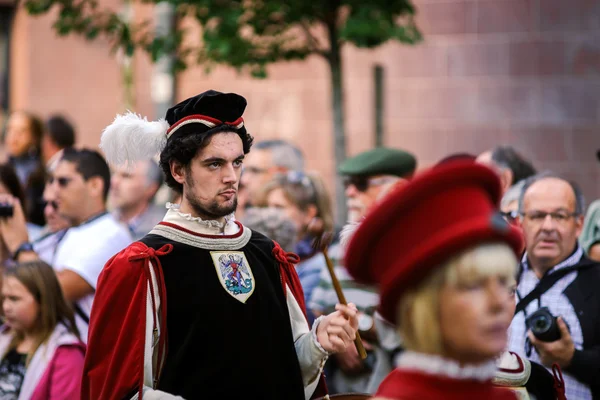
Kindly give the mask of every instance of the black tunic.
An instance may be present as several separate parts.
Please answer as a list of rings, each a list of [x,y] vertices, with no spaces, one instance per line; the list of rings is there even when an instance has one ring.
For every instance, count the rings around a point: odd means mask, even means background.
[[[244,246],[230,252],[243,252],[254,277],[254,282],[245,281],[245,287],[238,287],[246,291],[251,283],[254,291],[244,304],[229,293],[220,279],[211,252],[228,251],[219,249],[209,250],[171,240],[155,234],[146,235],[141,241],[150,247],[157,249],[168,243],[174,244],[173,252],[161,257],[167,296],[167,329],[168,351],[158,389],[188,399],[202,398],[220,399],[303,400],[304,396],[302,376],[294,345],[289,315],[277,263],[272,254],[274,243],[263,235],[253,232],[249,242]]]

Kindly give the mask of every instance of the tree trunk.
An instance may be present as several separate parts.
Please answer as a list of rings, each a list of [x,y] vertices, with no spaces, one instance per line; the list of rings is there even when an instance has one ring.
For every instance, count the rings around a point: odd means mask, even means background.
[[[163,54],[155,63],[152,75],[151,96],[154,104],[155,112],[155,119],[164,118],[168,109],[175,104],[175,100],[176,78],[173,70],[174,58],[174,54]],[[165,37],[169,35],[175,35],[176,24],[175,13],[175,6],[166,1],[161,1],[155,5],[154,13],[155,33],[157,37]]]
[[[123,55],[123,59],[121,67],[121,73],[123,89],[123,101],[124,109],[135,111],[135,91],[134,68],[134,64],[133,55],[129,56],[124,51]],[[124,19],[129,26],[133,25],[133,14],[134,12],[131,0],[124,1],[122,13]]]
[[[122,67],[122,81],[124,93],[124,109],[133,111],[136,109],[135,104],[135,91],[134,72],[133,57],[125,55],[124,60]]]
[[[344,111],[343,77],[341,51],[335,20],[327,24],[330,47],[330,52],[328,60],[331,76],[332,102],[333,119],[334,141],[334,155],[336,172],[335,187],[335,219],[336,223],[342,225],[346,223],[347,219],[347,210],[346,205],[345,190],[342,179],[337,173],[337,167],[345,160],[346,156],[345,124]]]
[[[376,65],[374,69],[374,75],[375,97],[374,101],[375,121],[375,147],[381,147],[384,145],[384,99],[383,95],[384,91],[384,73],[382,65]]]

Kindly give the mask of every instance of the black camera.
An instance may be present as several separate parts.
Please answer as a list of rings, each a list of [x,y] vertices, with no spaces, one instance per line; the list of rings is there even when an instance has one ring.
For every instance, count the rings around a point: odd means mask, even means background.
[[[12,217],[14,209],[13,210],[13,205],[9,204],[0,204],[0,217],[4,218],[8,217]]]
[[[532,332],[537,339],[546,342],[552,342],[560,339],[561,337],[560,329],[557,322],[557,318],[551,313],[547,307],[542,307],[527,317],[526,322],[527,326]]]

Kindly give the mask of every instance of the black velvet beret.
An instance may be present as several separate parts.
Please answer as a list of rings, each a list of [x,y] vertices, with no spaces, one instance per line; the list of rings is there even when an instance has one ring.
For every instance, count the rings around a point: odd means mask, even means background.
[[[240,134],[245,134],[246,130],[242,119],[241,126],[239,120],[242,116],[247,104],[246,98],[234,93],[223,93],[212,90],[209,90],[193,97],[187,99],[179,103],[168,110],[165,118],[171,127],[168,131],[175,131],[170,138],[192,133],[206,133],[214,129],[225,130],[230,130]],[[200,116],[207,117],[207,119],[199,118],[195,118]],[[184,119],[189,122],[185,124],[182,123]]]

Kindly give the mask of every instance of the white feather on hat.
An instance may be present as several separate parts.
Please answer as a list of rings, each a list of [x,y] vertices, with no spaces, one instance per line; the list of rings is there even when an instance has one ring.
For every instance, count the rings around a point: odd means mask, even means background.
[[[129,111],[121,115],[117,115],[113,123],[108,126],[104,129],[101,138],[100,147],[103,151],[108,162],[117,165],[124,165],[128,163],[152,159],[165,148],[167,138],[166,135],[169,125],[163,118],[157,121],[148,121],[146,118]]]

